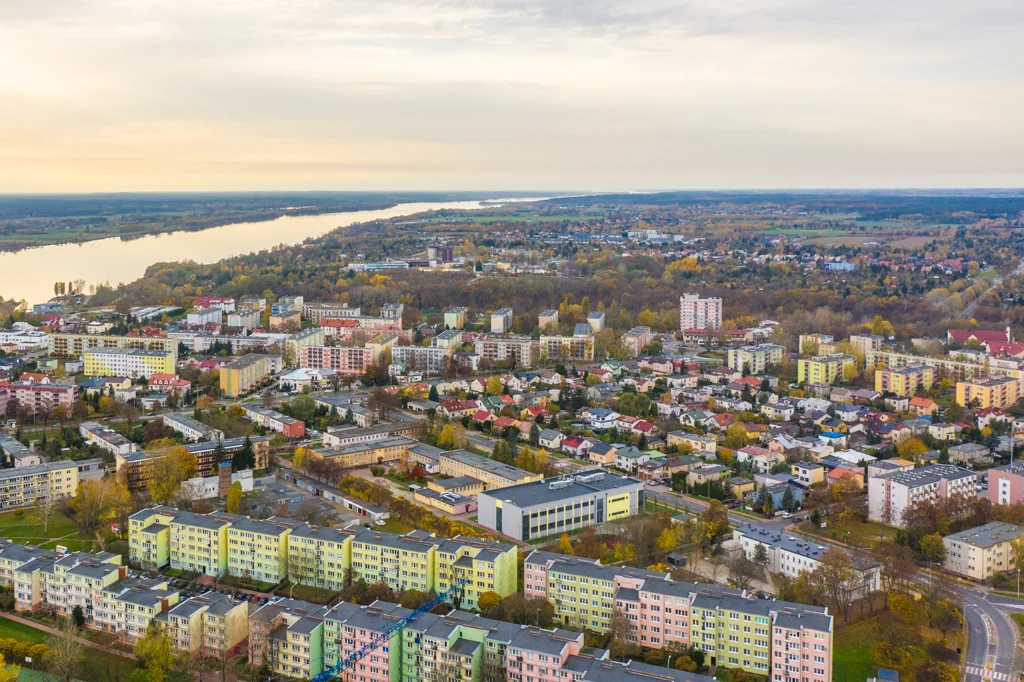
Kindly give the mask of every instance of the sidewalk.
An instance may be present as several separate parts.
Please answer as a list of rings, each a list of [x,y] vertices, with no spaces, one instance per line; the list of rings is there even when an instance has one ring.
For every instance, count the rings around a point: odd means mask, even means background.
[[[47,633],[51,635],[58,635],[59,631],[55,628],[47,626],[30,619],[8,613],[0,613],[0,617],[6,618],[10,620]],[[79,643],[87,647],[107,652],[114,653],[119,656],[133,660],[137,660],[137,657],[132,653],[109,648],[97,643],[82,637],[76,637],[75,640]]]

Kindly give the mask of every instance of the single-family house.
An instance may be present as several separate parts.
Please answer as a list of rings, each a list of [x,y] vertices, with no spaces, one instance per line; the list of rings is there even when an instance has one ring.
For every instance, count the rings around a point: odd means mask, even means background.
[[[813,462],[796,462],[791,465],[791,473],[801,483],[809,487],[824,482],[825,470],[821,464]]]
[[[559,450],[561,447],[565,437],[561,432],[551,429],[545,429],[540,432],[538,441],[540,446],[552,450]]]

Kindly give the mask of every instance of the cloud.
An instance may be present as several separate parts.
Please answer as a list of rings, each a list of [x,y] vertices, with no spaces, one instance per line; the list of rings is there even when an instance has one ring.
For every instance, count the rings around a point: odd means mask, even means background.
[[[491,187],[669,187],[1022,184],[1018,160],[1024,150],[1024,60],[1016,46],[1024,28],[1024,7],[1019,1],[853,0],[293,0],[7,0],[0,9],[0,185],[9,191],[36,190]]]

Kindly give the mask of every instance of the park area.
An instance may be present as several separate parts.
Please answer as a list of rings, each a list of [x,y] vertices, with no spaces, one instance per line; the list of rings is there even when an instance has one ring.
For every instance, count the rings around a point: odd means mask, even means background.
[[[53,549],[58,545],[66,547],[70,551],[81,551],[92,552],[100,550],[100,543],[96,538],[82,537],[75,522],[57,510],[53,511],[48,523],[44,522],[43,511],[39,508],[27,508],[0,512],[0,538],[10,538],[14,543],[35,545],[45,549]],[[121,551],[116,536],[110,534],[104,539],[107,551]]]

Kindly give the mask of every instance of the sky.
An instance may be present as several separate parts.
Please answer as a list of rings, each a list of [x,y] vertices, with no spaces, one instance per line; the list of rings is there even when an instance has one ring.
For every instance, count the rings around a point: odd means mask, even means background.
[[[67,192],[167,190],[543,190],[955,187],[1024,187],[1024,3],[1019,0],[132,0],[5,0],[0,3],[0,192]]]

